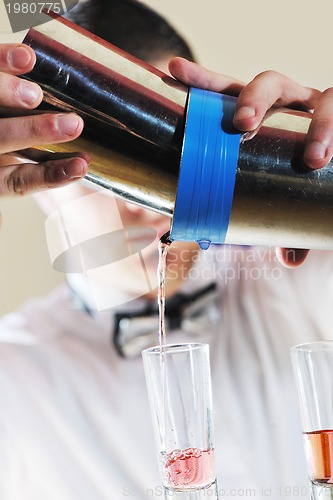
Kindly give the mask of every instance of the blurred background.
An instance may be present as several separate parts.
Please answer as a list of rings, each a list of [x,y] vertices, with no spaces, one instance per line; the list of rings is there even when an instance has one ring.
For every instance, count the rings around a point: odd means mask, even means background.
[[[275,2],[268,0],[237,1],[209,0],[198,2],[191,0],[146,0],[144,2],[168,18],[177,29],[190,41],[199,63],[216,71],[234,76],[246,82],[250,80],[258,73],[267,69],[273,69],[283,73],[305,85],[324,89],[333,85],[332,34],[333,4],[332,0],[319,0],[315,2],[308,0],[282,0]],[[5,313],[20,305],[27,298],[45,293],[64,280],[64,275],[53,270],[49,258],[45,240],[44,217],[32,198],[1,200],[2,225],[0,233],[0,315]],[[4,42],[8,39],[3,30],[0,34],[0,42]],[[0,3],[0,19],[4,19],[4,5]]]

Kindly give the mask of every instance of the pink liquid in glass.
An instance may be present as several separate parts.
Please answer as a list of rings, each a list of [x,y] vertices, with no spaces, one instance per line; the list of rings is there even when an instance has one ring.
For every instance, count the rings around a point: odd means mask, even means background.
[[[309,469],[310,478],[315,482],[322,483],[333,484],[333,430],[319,430],[321,431],[306,432],[304,435],[305,448]]]
[[[201,488],[212,484],[215,480],[214,449],[187,448],[183,450],[175,450],[162,456],[162,464],[166,486],[170,488],[181,489]]]

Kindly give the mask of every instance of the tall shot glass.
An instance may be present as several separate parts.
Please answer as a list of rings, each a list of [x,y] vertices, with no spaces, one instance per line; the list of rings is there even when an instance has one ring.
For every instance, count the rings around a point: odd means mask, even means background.
[[[218,499],[217,487],[214,458],[213,435],[212,400],[209,352],[209,345],[202,343],[166,345],[163,351],[159,346],[144,350],[142,354],[143,358],[146,380],[159,459],[161,477],[164,488],[164,498],[181,500]]]
[[[297,345],[291,349],[291,356],[299,399],[300,414],[303,431],[303,438],[308,469],[311,486],[311,499],[316,500],[333,500],[333,341],[320,341],[311,343]]]

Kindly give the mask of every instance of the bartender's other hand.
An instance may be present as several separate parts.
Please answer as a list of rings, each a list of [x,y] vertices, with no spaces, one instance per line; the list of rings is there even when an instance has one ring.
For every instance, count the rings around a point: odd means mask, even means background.
[[[48,188],[61,186],[83,177],[87,171],[87,158],[79,155],[75,157],[38,163],[12,163],[15,156],[15,151],[39,145],[65,142],[75,139],[81,134],[83,127],[83,120],[74,113],[46,113],[12,117],[0,117],[0,196],[17,194],[21,195]],[[35,64],[36,58],[34,51],[28,46],[21,44],[0,44],[0,106],[6,113],[15,115],[15,110],[33,110],[41,103],[43,95],[42,90],[37,84],[18,78],[18,76],[30,72]]]
[[[197,64],[178,57],[170,60],[170,71],[174,77],[180,80],[187,85],[214,91],[238,96],[235,112],[234,121],[235,127],[242,131],[253,131],[259,126],[267,111],[273,107],[285,107],[313,111],[313,116],[307,137],[304,155],[304,164],[310,168],[322,168],[329,162],[333,155],[333,88],[328,89],[324,92],[301,85],[287,77],[275,71],[266,71],[256,76],[250,83],[246,84],[234,79],[203,68]]]
[[[287,107],[314,112],[306,139],[304,154],[304,165],[310,168],[317,169],[324,167],[330,160],[333,154],[333,89],[329,89],[324,92],[311,88],[303,86],[283,75],[274,71],[266,71],[256,76],[251,82],[246,85],[239,81],[203,68],[197,64],[178,57],[170,61],[169,69],[173,76],[187,85],[217,92],[238,96],[234,118],[234,126],[241,131],[253,131],[259,126],[267,111],[274,107]],[[305,249],[297,249],[277,248],[277,256],[281,263],[288,267],[296,267],[304,262],[309,251]]]

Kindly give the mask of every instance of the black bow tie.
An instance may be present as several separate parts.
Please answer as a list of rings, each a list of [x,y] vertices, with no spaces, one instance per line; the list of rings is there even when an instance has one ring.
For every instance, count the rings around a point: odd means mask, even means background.
[[[212,322],[212,307],[216,313],[216,284],[214,283],[190,295],[186,295],[181,293],[176,294],[166,301],[165,310],[165,323],[167,334],[179,329],[186,331],[199,334],[206,330]],[[143,349],[157,344],[158,336],[158,332],[159,322],[157,304],[150,302],[141,312],[117,312],[115,315],[114,340],[114,344],[119,354],[123,357],[133,357],[139,355]]]

